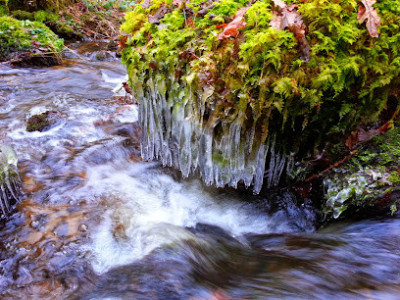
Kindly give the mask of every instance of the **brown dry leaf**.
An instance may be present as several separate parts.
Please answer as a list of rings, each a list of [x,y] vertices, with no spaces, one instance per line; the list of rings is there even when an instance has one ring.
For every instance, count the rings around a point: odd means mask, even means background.
[[[233,21],[230,22],[218,36],[218,40],[222,40],[231,37],[237,37],[239,34],[239,30],[245,28],[246,24],[244,20],[244,16],[248,8],[249,7],[241,7],[237,12],[235,16]]]
[[[286,3],[283,9],[280,5],[281,10],[278,12],[273,12],[274,16],[270,22],[270,26],[278,30],[283,30],[287,27],[290,32],[292,32],[298,44],[301,59],[307,62],[309,61],[309,46],[306,37],[306,27],[303,22],[301,14],[297,10],[299,5],[294,5],[286,6]],[[274,0],[280,2],[284,2],[280,0]]]
[[[298,6],[299,5],[289,5],[291,6],[286,6],[282,8],[280,12],[273,12],[275,16],[271,19],[270,24],[271,27],[276,29],[278,30],[282,30],[292,25],[296,26],[300,26],[304,25],[301,15],[297,12]]]
[[[282,9],[286,7],[286,3],[282,0],[273,0],[271,1],[275,4],[273,5]]]
[[[149,15],[148,18],[148,22],[151,23],[156,24],[160,24],[161,19],[163,19],[165,15],[166,14],[170,12],[171,12],[171,10],[170,8],[166,6],[162,6],[153,14],[155,15]]]
[[[145,9],[147,9],[151,7],[152,5],[153,4],[151,0],[144,0],[142,4],[142,8]]]
[[[378,30],[378,28],[380,24],[380,17],[377,12],[373,7],[373,4],[376,3],[376,0],[361,0],[364,6],[359,6],[358,15],[357,14],[357,18],[362,24],[365,20],[366,22],[366,26],[369,33],[371,37],[375,37],[375,38],[379,37]]]
[[[196,29],[195,22],[192,16],[189,16],[185,21],[185,26],[191,28],[195,29],[195,27]]]
[[[127,44],[128,36],[121,36],[119,40],[119,50],[121,50],[127,47]]]
[[[182,5],[186,3],[186,0],[173,0],[172,3],[174,6],[180,7]]]
[[[362,128],[361,128],[357,131],[353,131],[346,141],[345,144],[350,150],[353,150],[358,145],[364,143],[368,141],[374,137],[384,133],[391,129],[393,126],[393,122],[389,121],[384,124],[378,128],[374,129],[366,130]]]

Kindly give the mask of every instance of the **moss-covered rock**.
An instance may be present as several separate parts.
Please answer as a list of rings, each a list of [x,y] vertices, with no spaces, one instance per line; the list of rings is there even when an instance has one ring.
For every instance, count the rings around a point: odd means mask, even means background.
[[[382,21],[378,29],[379,37],[371,37],[365,25],[357,19],[360,1],[352,0],[317,0],[287,1],[303,17],[305,37],[288,28],[279,31],[271,22],[281,9],[270,0],[252,2],[241,0],[199,1],[145,0],[138,4],[128,13],[122,28],[129,36],[122,54],[129,73],[131,84],[141,104],[141,118],[144,131],[143,146],[145,159],[161,158],[165,164],[175,165],[186,175],[198,169],[207,183],[236,185],[238,181],[256,184],[259,191],[265,166],[258,166],[266,162],[267,186],[277,185],[282,174],[293,174],[293,161],[305,160],[329,145],[343,142],[356,126],[378,122],[381,115],[390,116],[398,105],[400,78],[400,0],[381,0],[373,5]],[[243,7],[245,26],[230,37],[221,38],[220,33]],[[188,135],[187,130],[198,133]]]
[[[325,210],[328,215],[338,218],[342,215],[348,217],[363,217],[367,215],[376,215],[380,213],[388,213],[397,211],[400,206],[400,127],[396,128],[382,135],[375,137],[361,148],[356,154],[343,165],[324,176],[324,184],[326,191],[325,195],[326,199]]]
[[[32,49],[38,51],[32,51],[30,56],[48,54],[51,56],[56,55],[62,50],[63,44],[63,40],[58,38],[50,29],[40,22],[26,20],[24,21],[17,20],[8,16],[2,16],[0,19],[0,60],[4,60],[9,59],[22,52],[29,53]]]
[[[34,13],[29,12],[21,10],[16,10],[11,13],[12,17],[18,20],[22,20],[22,21],[26,20],[35,21],[35,17]]]
[[[28,1],[24,0],[7,0],[9,9],[12,10],[21,10],[33,12],[34,11],[40,10],[44,10],[53,12],[58,11],[66,6],[76,1],[72,0],[32,0]]]
[[[47,111],[41,114],[31,116],[27,121],[26,131],[30,132],[37,131],[41,132],[49,130],[49,129],[55,125],[60,118],[61,116],[60,114],[54,111]]]

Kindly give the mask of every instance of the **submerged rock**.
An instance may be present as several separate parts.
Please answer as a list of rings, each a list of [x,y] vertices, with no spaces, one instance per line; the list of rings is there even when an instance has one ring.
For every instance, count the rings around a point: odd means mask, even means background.
[[[270,188],[285,180],[292,181],[297,173],[295,162],[309,159],[327,147],[343,143],[351,132],[361,124],[369,124],[381,118],[391,119],[398,106],[398,99],[400,46],[396,41],[400,36],[397,28],[400,23],[400,10],[389,0],[378,1],[371,9],[380,16],[379,34],[373,33],[357,19],[360,9],[357,1],[346,1],[340,4],[315,0],[303,1],[295,5],[287,5],[282,1],[259,1],[253,2],[234,0],[210,1],[187,1],[178,5],[176,1],[171,2],[143,1],[134,6],[132,11],[126,14],[126,21],[122,28],[129,36],[127,41],[122,41],[122,57],[128,69],[131,85],[140,104],[140,119],[143,130],[142,155],[145,160],[157,159],[180,170],[185,177],[197,172],[207,184],[236,187],[242,181],[246,187],[252,186],[255,193],[259,192],[263,184]],[[289,24],[288,14],[297,24]]]

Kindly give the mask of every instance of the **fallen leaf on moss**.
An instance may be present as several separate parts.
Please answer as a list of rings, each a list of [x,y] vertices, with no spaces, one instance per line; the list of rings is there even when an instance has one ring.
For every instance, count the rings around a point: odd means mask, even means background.
[[[195,22],[192,16],[191,16],[185,20],[185,25],[186,27],[195,29],[196,28],[195,23]]]
[[[235,16],[233,21],[230,22],[218,36],[218,40],[222,40],[231,37],[237,37],[239,34],[239,30],[245,28],[246,24],[244,20],[244,16],[248,8],[249,7],[241,7],[237,12]]]
[[[362,2],[364,6],[359,6],[359,8],[357,18],[359,20],[361,24],[365,21],[366,21],[366,26],[369,33],[371,37],[375,37],[375,38],[379,37],[378,30],[378,28],[380,24],[380,18],[377,12],[373,7],[373,4],[376,3],[376,0],[363,0],[360,2]]]
[[[273,5],[282,9],[286,7],[286,3],[282,0],[273,0],[271,1],[275,4]]]
[[[277,12],[273,12],[274,16],[270,22],[270,26],[278,30],[283,30],[286,28],[291,32],[292,32],[298,44],[300,54],[300,58],[304,61],[309,62],[309,46],[306,37],[306,27],[303,22],[301,14],[297,11],[299,6],[298,5],[282,6],[281,2],[283,3],[285,2],[276,0],[280,5],[275,4],[281,9]]]
[[[363,143],[368,141],[374,137],[386,132],[392,128],[393,128],[393,124],[390,120],[377,129],[371,129],[367,131],[362,128],[357,131],[353,131],[346,141],[345,144],[350,150],[354,149],[358,144]]]
[[[170,8],[166,6],[162,6],[153,14],[155,15],[149,15],[148,18],[148,22],[151,23],[156,24],[160,24],[160,20],[164,18],[165,14],[166,14],[172,11],[171,10]]]
[[[151,7],[152,5],[153,4],[151,0],[144,0],[142,4],[142,8],[145,9],[147,9]]]

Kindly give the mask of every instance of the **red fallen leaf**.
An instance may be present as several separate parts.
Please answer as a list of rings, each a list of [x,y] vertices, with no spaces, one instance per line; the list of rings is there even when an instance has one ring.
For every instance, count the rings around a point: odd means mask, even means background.
[[[197,55],[196,57],[195,51],[192,49],[188,49],[183,51],[179,54],[179,59],[182,59],[186,61],[192,61],[198,59],[199,59]]]
[[[155,63],[154,62],[150,62],[149,65],[155,72],[157,69],[158,69]]]
[[[380,24],[380,17],[377,12],[373,7],[373,4],[376,3],[376,0],[361,0],[364,6],[359,6],[359,8],[357,18],[362,24],[365,20],[366,22],[366,26],[369,33],[371,37],[375,37],[375,38],[379,37],[378,31],[378,27]]]
[[[122,85],[126,93],[133,95],[131,94],[133,94],[131,89],[128,83],[126,82],[122,82]]]
[[[216,27],[217,29],[224,28],[228,25],[226,24],[217,24]]]
[[[237,12],[235,16],[233,21],[230,22],[218,36],[218,40],[222,40],[231,37],[237,37],[239,34],[239,30],[245,28],[246,24],[244,20],[244,16],[248,8],[249,7],[241,7]]]
[[[40,43],[36,41],[32,41],[32,45],[39,47],[40,47]]]
[[[196,28],[194,20],[192,16],[191,16],[185,20],[185,25],[186,27],[193,28],[193,29]]]
[[[275,5],[280,8],[280,12],[273,12],[274,16],[270,22],[270,26],[278,30],[283,30],[286,28],[291,32],[292,32],[298,44],[301,59],[307,62],[309,61],[309,46],[306,37],[306,26],[303,22],[301,14],[297,12],[299,5],[292,5],[288,6],[281,0],[274,0]]]
[[[350,136],[346,139],[345,143],[346,147],[351,150],[352,149],[353,149],[355,145],[359,142],[358,137],[358,133],[359,132],[355,131],[350,134]]]
[[[126,45],[128,37],[129,36],[121,36],[119,40],[119,46],[120,50],[121,50],[127,47],[127,43]]]

